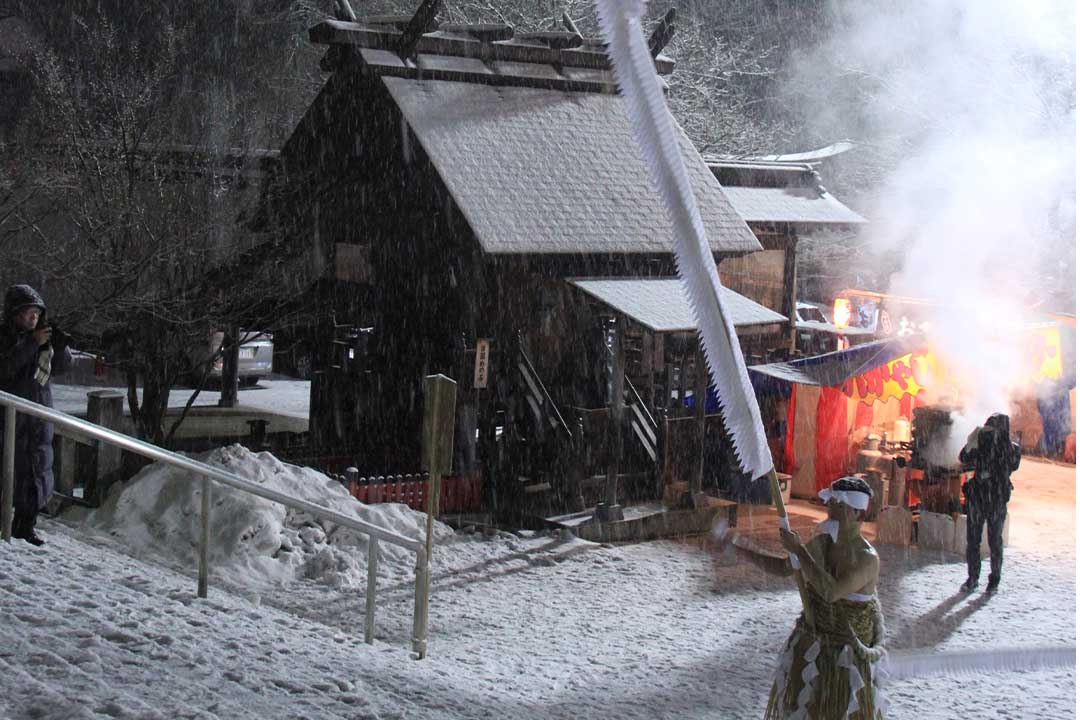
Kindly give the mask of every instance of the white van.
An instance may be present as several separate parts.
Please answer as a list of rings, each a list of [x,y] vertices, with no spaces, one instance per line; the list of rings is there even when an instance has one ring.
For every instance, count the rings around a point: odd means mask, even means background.
[[[238,374],[240,383],[246,385],[254,385],[258,380],[271,374],[273,362],[273,338],[270,333],[242,330],[238,364]],[[224,337],[222,330],[211,334],[207,345],[204,350],[194,349],[191,355],[192,366],[191,379],[196,382],[201,376],[204,364],[217,353],[207,378],[220,382],[223,366],[223,359],[219,353]]]

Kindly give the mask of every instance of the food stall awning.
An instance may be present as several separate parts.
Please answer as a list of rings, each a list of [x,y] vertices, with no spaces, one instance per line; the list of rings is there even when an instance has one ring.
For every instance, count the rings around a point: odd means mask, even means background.
[[[749,366],[752,379],[754,374],[801,384],[824,386],[838,386],[848,380],[910,353],[926,347],[927,341],[922,334],[914,334],[899,338],[894,338],[857,345],[844,350],[791,361]]]
[[[677,278],[606,278],[602,279],[567,279],[570,284],[655,332],[685,332],[697,329],[681,280]],[[757,325],[763,325],[789,322],[787,317],[729,289],[722,287],[724,306],[731,314],[735,328]]]

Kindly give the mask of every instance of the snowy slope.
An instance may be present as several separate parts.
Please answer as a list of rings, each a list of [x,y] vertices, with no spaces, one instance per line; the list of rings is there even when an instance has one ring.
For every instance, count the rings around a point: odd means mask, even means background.
[[[217,557],[208,600],[195,599],[194,565],[144,548],[138,560],[121,523],[82,519],[79,529],[55,520],[42,523],[49,542],[40,550],[19,541],[0,549],[0,717],[455,718],[759,718],[772,666],[799,605],[790,583],[763,575],[751,565],[708,554],[698,543],[657,542],[611,548],[542,535],[454,535],[438,546],[429,658],[418,662],[408,657],[411,587],[391,574],[380,580],[376,645],[361,643],[363,588],[274,572],[255,590],[252,575],[227,577],[228,553]],[[893,647],[982,648],[998,645],[1075,644],[1075,591],[1074,514],[1045,514],[1027,525],[1017,522],[1001,595],[955,596],[963,568],[953,556],[883,547],[882,599]],[[892,686],[893,717],[1035,718],[1075,716],[1075,672],[1070,669],[917,679]]]

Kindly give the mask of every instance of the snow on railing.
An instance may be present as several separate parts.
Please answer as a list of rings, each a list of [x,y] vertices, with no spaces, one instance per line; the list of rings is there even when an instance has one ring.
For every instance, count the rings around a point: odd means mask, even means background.
[[[198,597],[207,597],[211,512],[211,481],[270,500],[369,536],[367,589],[365,613],[365,643],[373,643],[378,542],[382,540],[414,552],[416,556],[412,642],[413,651],[419,660],[427,654],[429,585],[430,565],[424,542],[260,485],[221,469],[5,392],[0,391],[0,406],[4,407],[3,467],[2,504],[0,511],[0,536],[10,543],[13,514],[15,434],[16,416],[19,412],[50,422],[64,429],[77,431],[90,438],[114,445],[147,458],[189,471],[202,477],[202,524],[199,552]]]

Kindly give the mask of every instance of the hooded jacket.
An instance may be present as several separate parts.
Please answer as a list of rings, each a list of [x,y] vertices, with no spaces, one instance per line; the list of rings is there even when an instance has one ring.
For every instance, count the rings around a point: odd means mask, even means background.
[[[34,340],[32,332],[20,329],[15,325],[14,318],[19,311],[29,306],[37,306],[46,309],[45,302],[39,293],[28,285],[13,285],[5,293],[3,322],[0,326],[0,390],[52,408],[51,379],[43,385],[33,378],[38,366],[38,356],[42,349]],[[19,413],[16,421],[15,484],[14,500],[16,512],[28,512],[32,509],[44,507],[53,491],[53,424]],[[64,372],[70,364],[70,353],[66,347],[53,347],[52,373]],[[3,417],[0,413],[0,430],[3,430]]]
[[[975,471],[971,479],[964,483],[962,489],[968,502],[981,503],[989,507],[1006,504],[1010,499],[1013,486],[1009,475],[1020,467],[1021,451],[1019,445],[1011,440],[1009,416],[995,412],[987,420],[985,425],[978,427],[969,435],[967,443],[960,454],[960,462],[975,465]]]

